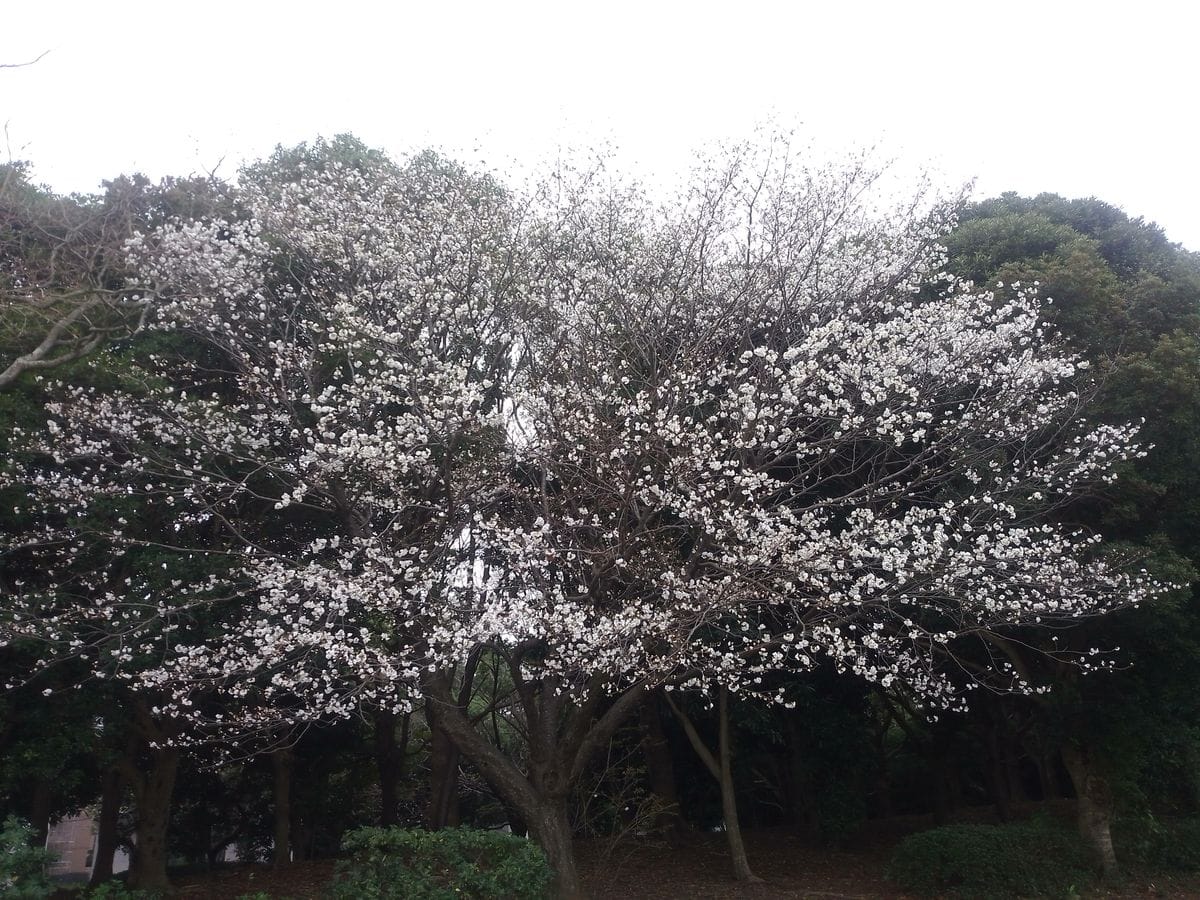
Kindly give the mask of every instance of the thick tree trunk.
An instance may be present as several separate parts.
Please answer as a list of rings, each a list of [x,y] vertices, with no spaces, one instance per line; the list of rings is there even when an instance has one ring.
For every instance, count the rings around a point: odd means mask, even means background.
[[[1110,786],[1087,750],[1068,745],[1062,749],[1063,760],[1073,784],[1077,798],[1078,824],[1080,832],[1092,851],[1095,861],[1107,878],[1116,875],[1119,868],[1111,836],[1111,824],[1113,800]]]
[[[95,886],[112,879],[115,853],[118,841],[118,827],[121,802],[124,790],[124,781],[120,770],[116,765],[105,770],[102,781],[100,807],[96,825],[97,829],[96,848],[89,884]]]
[[[396,714],[388,710],[377,710],[374,717],[375,735],[375,754],[379,777],[381,802],[380,823],[381,827],[390,827],[399,824],[399,785],[404,773],[409,731],[410,716],[406,713],[401,719],[401,735],[398,742],[396,734]]]
[[[430,794],[425,815],[425,826],[432,830],[458,825],[459,819],[458,786],[459,764],[459,750],[444,730],[436,725],[431,733],[430,752]]]
[[[471,698],[474,680],[482,650],[478,649],[471,653],[463,667],[457,697],[450,701],[454,686],[453,671],[437,673],[431,679],[443,701],[425,704],[425,714],[431,730],[431,749],[430,796],[425,818],[426,827],[432,829],[460,824],[459,803],[459,777],[460,747],[440,721],[449,710],[464,717]]]
[[[566,809],[565,798],[548,800],[539,805],[529,820],[532,835],[542,849],[554,874],[552,896],[557,900],[582,900],[587,896],[579,877],[574,854],[573,833]]]
[[[292,862],[291,835],[291,797],[294,754],[290,747],[276,750],[271,754],[273,777],[274,811],[273,850],[272,864],[276,868],[283,868]]]
[[[639,707],[640,722],[643,732],[642,748],[645,759],[650,789],[658,802],[659,808],[655,818],[655,825],[672,842],[676,841],[686,829],[681,815],[673,762],[667,737],[659,712],[658,693],[647,693]]]
[[[530,774],[524,773],[500,748],[485,739],[465,713],[464,702],[451,696],[448,678],[435,674],[427,676],[423,685],[427,706],[437,706],[436,720],[507,805],[525,819],[555,872],[556,896],[573,900],[584,896],[575,863],[572,832],[566,812],[565,799],[582,776],[589,760],[610,742],[615,729],[634,711],[642,696],[641,686],[629,687],[605,709],[600,683],[594,684],[588,698],[576,704],[548,678],[535,682],[524,680],[517,660],[509,663],[528,728]]]
[[[165,892],[169,886],[166,869],[168,857],[167,837],[172,797],[178,768],[179,751],[173,748],[148,750],[149,764],[133,784],[137,809],[136,842],[129,877],[129,885],[136,889]]]

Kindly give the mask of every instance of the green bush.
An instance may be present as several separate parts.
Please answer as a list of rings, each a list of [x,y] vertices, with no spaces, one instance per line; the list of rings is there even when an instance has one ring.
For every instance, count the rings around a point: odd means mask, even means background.
[[[1134,819],[1120,819],[1113,827],[1114,844],[1118,857],[1123,863],[1158,872],[1189,872],[1200,871],[1200,818],[1189,818],[1170,820],[1159,820],[1149,815]]]
[[[50,896],[53,888],[46,874],[46,867],[54,860],[54,855],[43,849],[33,846],[33,832],[30,827],[13,816],[8,816],[0,830],[0,896],[14,900],[37,900]]]
[[[1064,897],[1090,880],[1093,875],[1085,845],[1074,831],[1050,820],[1040,818],[1028,822],[999,825],[958,825],[941,827],[909,836],[896,849],[887,875],[903,890],[923,895],[943,895],[984,899],[1039,896]]]
[[[342,847],[351,857],[337,866],[332,896],[338,900],[444,900],[506,898],[513,900],[539,900],[547,896],[552,873],[539,847],[526,839],[503,833],[458,827],[431,832],[413,829],[360,828],[346,834]]]
[[[114,879],[86,889],[82,896],[86,900],[156,900],[160,894],[138,889],[131,889],[123,881]]]

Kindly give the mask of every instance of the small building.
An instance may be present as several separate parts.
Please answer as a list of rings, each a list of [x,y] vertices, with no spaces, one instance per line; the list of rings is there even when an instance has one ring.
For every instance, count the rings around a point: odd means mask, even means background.
[[[57,857],[50,867],[49,874],[52,879],[65,882],[86,881],[90,878],[97,848],[97,830],[94,818],[86,813],[62,819],[51,826],[45,847]],[[114,857],[114,874],[126,871],[129,865],[128,854],[122,849],[118,849]]]

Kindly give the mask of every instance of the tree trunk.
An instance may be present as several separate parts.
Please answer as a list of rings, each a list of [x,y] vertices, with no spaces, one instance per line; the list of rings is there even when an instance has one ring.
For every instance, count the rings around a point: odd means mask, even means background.
[[[532,835],[542,849],[554,874],[552,896],[557,900],[583,900],[586,895],[579,877],[574,854],[572,830],[566,809],[565,799],[549,800],[539,805],[533,815],[529,817]]]
[[[666,695],[667,702],[683,728],[694,750],[719,784],[721,797],[725,832],[730,851],[735,879],[742,882],[761,882],[750,868],[741,834],[731,769],[731,744],[729,726],[729,706],[728,689],[723,687],[719,689],[718,704],[718,752],[715,758],[685,713]]]
[[[529,727],[530,773],[523,772],[502,750],[485,738],[466,714],[464,701],[451,696],[449,680],[439,673],[427,675],[422,685],[428,707],[438,706],[437,718],[443,729],[507,805],[511,806],[526,820],[555,872],[557,896],[570,899],[584,896],[575,863],[571,829],[566,813],[565,798],[582,776],[588,761],[610,742],[618,725],[634,712],[644,689],[639,685],[628,688],[605,708],[599,682],[593,684],[589,697],[577,705],[549,679],[524,680],[518,661],[510,661],[510,670]]]
[[[410,715],[405,713],[401,721],[401,736],[398,742],[396,735],[396,714],[388,710],[376,710],[374,718],[375,734],[375,755],[379,775],[381,804],[380,817],[380,827],[391,827],[399,824],[399,785],[404,772],[409,732]]]
[[[731,746],[729,722],[729,705],[728,688],[720,687],[718,705],[719,725],[718,747],[719,759],[719,776],[724,822],[736,880],[743,882],[757,882],[761,881],[750,868],[741,833],[731,769]]]
[[[274,790],[274,817],[272,865],[277,869],[289,865],[292,860],[291,843],[291,793],[294,758],[293,750],[289,747],[276,750],[271,754]]]
[[[173,748],[148,750],[149,766],[134,783],[137,818],[135,851],[131,862],[129,886],[136,889],[165,892],[169,886],[166,869],[168,856],[167,838],[172,797],[179,761],[179,751]]]
[[[457,825],[459,821],[458,786],[459,764],[459,750],[444,729],[437,725],[435,716],[432,725],[430,748],[430,794],[425,815],[425,826],[432,830]]]
[[[672,757],[666,733],[660,717],[658,694],[647,692],[639,708],[640,721],[644,735],[641,747],[645,758],[650,789],[658,802],[659,808],[655,817],[655,825],[674,844],[686,829],[681,813]]]
[[[1106,878],[1117,874],[1118,866],[1111,835],[1111,825],[1113,801],[1110,786],[1087,750],[1068,745],[1062,748],[1063,761],[1071,778],[1077,798],[1078,824],[1081,835],[1089,845],[1095,860]]]
[[[97,823],[96,851],[88,884],[95,886],[112,879],[115,853],[118,841],[118,827],[121,802],[124,791],[124,781],[120,770],[116,765],[105,770],[102,781],[100,805]]]

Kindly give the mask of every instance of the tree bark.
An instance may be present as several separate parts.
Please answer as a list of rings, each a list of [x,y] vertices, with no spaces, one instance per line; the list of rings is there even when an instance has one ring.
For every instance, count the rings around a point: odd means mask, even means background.
[[[125,785],[120,768],[115,765],[105,770],[102,780],[100,806],[97,822],[96,850],[89,880],[90,885],[95,886],[112,879],[115,853],[117,848],[120,807]]]
[[[276,868],[283,868],[292,862],[291,838],[291,795],[294,754],[290,747],[278,749],[271,753],[273,776],[274,816],[272,865]]]
[[[179,750],[172,748],[148,749],[148,765],[132,781],[137,813],[136,840],[129,878],[130,887],[143,890],[165,892],[169,886],[166,869],[168,857],[167,837],[172,797],[178,768]]]
[[[459,820],[458,788],[459,762],[459,750],[444,729],[438,725],[436,715],[431,722],[430,757],[430,793],[425,814],[425,827],[431,830],[457,825]]]
[[[1106,878],[1116,875],[1119,868],[1111,836],[1111,826],[1113,799],[1110,786],[1087,749],[1068,745],[1062,748],[1063,761],[1072,781],[1077,798],[1078,826],[1081,834],[1091,850],[1095,861]]]
[[[686,829],[681,813],[673,763],[666,732],[660,719],[658,692],[647,692],[639,708],[639,715],[643,733],[642,749],[645,758],[650,789],[658,801],[659,809],[655,818],[655,824],[671,842],[675,843]]]
[[[720,790],[725,831],[735,878],[741,882],[762,882],[750,868],[741,833],[731,769],[731,743],[729,725],[729,708],[728,688],[721,687],[718,696],[718,750],[715,758],[685,713],[667,695],[667,702],[682,726],[694,750],[718,783]]]
[[[719,724],[719,748],[720,782],[723,816],[736,880],[743,882],[757,882],[762,881],[751,871],[742,837],[731,768],[732,753],[729,720],[729,702],[728,689],[722,685],[719,692],[718,706]]]
[[[426,702],[425,715],[430,728],[430,794],[425,814],[425,826],[432,830],[459,824],[459,774],[460,748],[442,724],[442,718],[451,708],[465,715],[479,658],[479,653],[473,653],[464,667],[462,681],[457,698],[451,699],[454,678],[452,672],[442,672],[431,675],[431,683],[435,684],[437,693],[445,699],[441,702]]]
[[[380,827],[391,827],[399,824],[399,785],[404,772],[411,716],[407,713],[401,717],[401,735],[398,742],[396,735],[396,714],[388,710],[376,710],[374,718],[375,734],[375,753],[380,783],[380,796],[381,800]]]
[[[517,662],[510,666],[525,715],[528,733],[529,767],[528,775],[476,729],[459,700],[451,696],[448,679],[432,673],[422,684],[428,706],[437,706],[435,714],[445,732],[503,800],[525,819],[554,871],[556,896],[573,900],[584,896],[575,863],[572,831],[566,811],[566,799],[573,785],[578,783],[590,759],[610,742],[615,729],[635,710],[644,690],[639,684],[627,689],[601,712],[603,695],[600,683],[593,685],[588,698],[576,704],[548,678],[533,682],[524,680]]]
[[[542,849],[554,874],[552,896],[557,900],[582,900],[587,897],[579,877],[575,859],[573,843],[573,831],[567,814],[565,798],[551,798],[538,805],[534,815],[529,818],[532,835]]]

